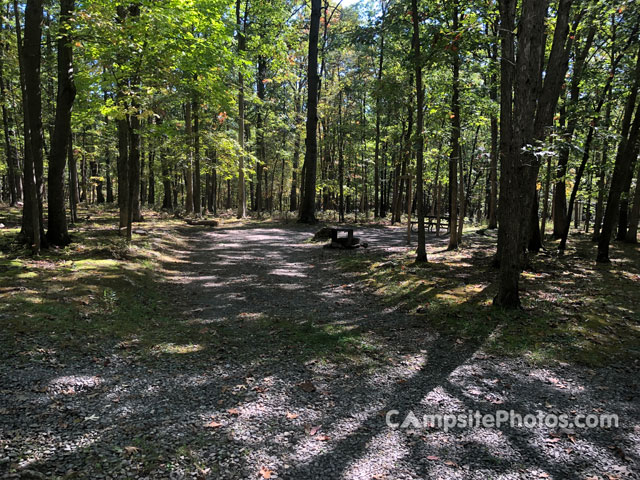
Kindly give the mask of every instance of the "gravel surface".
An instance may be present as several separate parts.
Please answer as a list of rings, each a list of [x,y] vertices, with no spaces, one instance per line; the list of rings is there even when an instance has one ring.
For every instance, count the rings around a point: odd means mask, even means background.
[[[115,347],[83,358],[65,358],[63,353],[43,353],[39,360],[0,356],[0,478],[165,479],[414,479],[640,479],[640,404],[638,400],[638,364],[590,369],[561,364],[543,368],[520,359],[495,357],[482,352],[482,339],[458,343],[433,334],[413,316],[380,306],[375,297],[338,270],[335,260],[344,255],[368,255],[405,250],[403,229],[367,229],[357,233],[371,248],[353,252],[329,250],[308,241],[312,230],[298,227],[245,227],[208,231],[185,230],[191,251],[178,252],[182,261],[165,266],[169,276],[167,293],[184,313],[183,322],[200,327],[203,338],[233,328],[237,340],[214,351],[195,352],[160,356],[150,362]],[[391,428],[384,420],[391,409],[400,412],[392,418],[400,423],[411,410],[420,421],[425,414],[467,414],[470,410],[488,413],[511,409],[521,414],[564,413],[573,419],[579,414],[610,413],[619,415],[619,427],[586,429],[537,426],[531,429],[517,426],[458,428],[447,431],[434,425]],[[325,332],[354,330],[363,344],[360,360],[316,356],[287,348],[286,331],[269,328],[271,318],[309,324]]]

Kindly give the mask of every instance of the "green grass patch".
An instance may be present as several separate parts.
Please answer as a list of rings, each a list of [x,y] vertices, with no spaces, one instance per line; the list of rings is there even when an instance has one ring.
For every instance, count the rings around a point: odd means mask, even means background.
[[[451,252],[431,252],[429,265],[422,267],[415,266],[412,256],[375,257],[356,255],[341,258],[339,265],[374,292],[385,305],[399,307],[438,333],[460,341],[471,340],[481,342],[488,353],[508,355],[523,355],[540,362],[564,361],[596,366],[612,363],[635,361],[640,358],[640,253],[637,247],[615,245],[613,255],[621,259],[608,267],[597,267],[592,257],[593,244],[585,238],[574,238],[575,250],[562,257],[546,254],[533,258],[531,270],[523,273],[521,282],[524,310],[515,313],[492,307],[492,299],[496,293],[496,272],[490,267],[487,253],[492,253],[494,246],[492,236],[470,235],[463,250]]]
[[[80,212],[81,218],[89,219],[75,225],[70,231],[75,242],[65,249],[48,249],[35,259],[16,240],[14,231],[0,230],[0,340],[2,355],[23,355],[28,358],[39,357],[42,350],[62,355],[83,355],[113,350],[150,356],[164,350],[159,345],[188,345],[196,343],[199,335],[195,328],[176,322],[176,312],[167,299],[166,289],[159,274],[163,261],[171,260],[162,251],[170,250],[174,239],[170,233],[178,222],[153,217],[153,230],[158,236],[136,236],[131,246],[126,245],[113,225],[116,220],[115,211],[92,208]],[[167,347],[166,353],[180,353]],[[136,228],[149,228],[147,223]]]

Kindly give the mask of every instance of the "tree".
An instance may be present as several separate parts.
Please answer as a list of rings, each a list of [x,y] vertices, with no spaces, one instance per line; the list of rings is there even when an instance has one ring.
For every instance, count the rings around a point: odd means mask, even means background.
[[[418,11],[418,7],[417,0],[412,0],[411,7],[411,13],[413,25],[413,57],[415,72],[415,82],[417,106],[417,117],[415,143],[416,147],[416,180],[417,186],[416,190],[417,202],[418,228],[418,244],[417,249],[416,262],[421,263],[427,262],[424,217],[424,205],[423,200],[424,192],[423,188],[424,176],[424,140],[423,136],[424,122],[424,113],[423,109],[424,101],[424,93],[422,83],[422,67],[420,29],[420,17]]]
[[[64,189],[64,174],[69,143],[71,136],[71,115],[76,92],[73,76],[73,51],[70,21],[73,15],[75,0],[60,0],[60,12],[58,42],[58,73],[58,86],[56,112],[54,128],[49,157],[48,187],[49,191],[48,216],[48,227],[47,238],[50,244],[63,247],[71,241],[68,231],[66,217]]]
[[[43,185],[43,138],[41,88],[40,78],[41,56],[41,44],[43,13],[43,0],[29,0],[26,5],[25,16],[24,41],[22,41],[17,1],[13,1],[16,20],[16,32],[18,39],[23,103],[25,156],[24,163],[24,200],[22,227],[21,234],[26,242],[31,245],[34,253],[38,253],[43,245],[46,245],[42,207]]]
[[[307,109],[306,132],[306,147],[304,161],[304,194],[301,200],[299,222],[312,224],[317,222],[315,215],[317,158],[317,138],[316,133],[318,121],[317,111],[318,103],[319,78],[318,71],[318,47],[319,27],[321,11],[321,0],[311,0],[311,15],[309,31],[308,64],[307,74],[308,84]]]

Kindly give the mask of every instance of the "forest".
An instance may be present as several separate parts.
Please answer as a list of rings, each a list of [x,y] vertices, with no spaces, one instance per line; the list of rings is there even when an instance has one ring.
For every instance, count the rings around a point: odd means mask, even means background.
[[[519,478],[624,479],[640,476],[640,246],[640,4],[628,0],[0,0],[0,8],[0,404],[0,478],[243,478],[339,479]],[[446,423],[449,415],[502,412],[537,415],[538,424]]]

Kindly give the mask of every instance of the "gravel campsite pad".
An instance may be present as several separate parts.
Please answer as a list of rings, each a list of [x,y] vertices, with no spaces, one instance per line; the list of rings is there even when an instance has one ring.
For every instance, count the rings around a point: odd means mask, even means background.
[[[206,232],[187,230],[189,250],[178,252],[181,261],[165,265],[168,302],[182,314],[175,320],[198,332],[201,340],[189,344],[165,343],[144,357],[134,345],[105,345],[103,350],[79,357],[45,349],[37,355],[0,356],[0,478],[164,479],[183,478],[249,479],[253,478],[320,479],[625,479],[640,478],[640,409],[637,364],[592,368],[558,364],[542,367],[520,358],[494,356],[483,351],[481,341],[457,342],[434,333],[414,316],[382,306],[376,297],[335,264],[341,256],[386,254],[406,251],[403,229],[381,228],[358,231],[370,248],[353,251],[330,250],[308,240],[313,232],[309,228],[249,225]],[[420,420],[427,414],[495,413],[498,409],[526,414],[617,414],[618,428],[485,427],[443,429],[433,425],[393,428],[385,423],[390,410],[398,424],[411,412]]]

